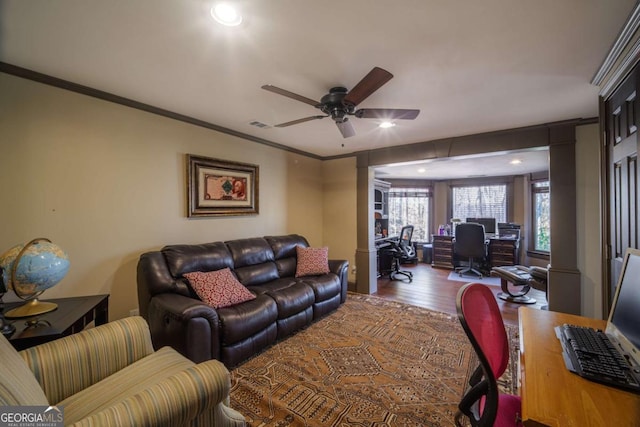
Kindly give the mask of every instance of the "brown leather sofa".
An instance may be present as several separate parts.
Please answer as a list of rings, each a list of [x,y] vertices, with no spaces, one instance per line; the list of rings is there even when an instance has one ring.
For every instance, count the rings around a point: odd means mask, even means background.
[[[148,252],[141,255],[137,269],[138,294],[140,313],[149,323],[154,347],[171,346],[196,363],[211,359],[218,359],[228,367],[233,367],[277,341],[290,335],[337,308],[346,300],[348,265],[347,260],[329,260],[330,273],[316,276],[296,277],[296,246],[309,247],[307,240],[298,234],[282,236],[271,236],[202,244],[166,246],[159,251]],[[245,285],[257,298],[233,306],[216,309],[202,302],[189,285],[183,274],[196,271],[213,271],[230,267],[244,287]]]

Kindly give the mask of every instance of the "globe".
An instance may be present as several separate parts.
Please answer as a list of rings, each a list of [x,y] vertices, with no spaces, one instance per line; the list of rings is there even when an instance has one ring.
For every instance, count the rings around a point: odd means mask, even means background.
[[[13,290],[18,297],[29,302],[6,313],[6,317],[25,317],[45,313],[53,310],[58,306],[53,303],[40,302],[37,298],[44,291],[56,285],[67,274],[70,264],[67,254],[58,246],[47,239],[39,238],[31,241],[24,245],[17,245],[0,255],[0,267],[2,271],[2,281],[6,287]]]

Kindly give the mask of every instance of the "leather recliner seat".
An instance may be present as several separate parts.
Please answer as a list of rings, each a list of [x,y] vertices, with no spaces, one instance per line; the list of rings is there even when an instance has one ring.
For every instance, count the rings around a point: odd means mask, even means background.
[[[297,261],[296,246],[309,247],[307,240],[299,235],[252,238],[202,244],[166,246],[160,250],[142,254],[138,263],[137,276],[140,313],[149,323],[155,349],[169,345],[196,363],[211,359],[218,359],[228,367],[234,366],[278,341],[290,335],[336,309],[346,300],[348,264],[347,260],[329,260],[330,273],[315,276],[295,277]],[[228,307],[215,309],[201,301],[184,278],[185,273],[197,271],[214,271],[227,267],[232,270],[240,282],[256,295],[255,299]]]

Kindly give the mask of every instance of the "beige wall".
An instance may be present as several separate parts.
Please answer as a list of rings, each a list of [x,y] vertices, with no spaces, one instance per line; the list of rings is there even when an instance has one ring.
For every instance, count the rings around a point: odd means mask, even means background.
[[[324,195],[323,206],[324,221],[323,232],[323,241],[330,249],[330,257],[336,259],[346,259],[350,262],[349,282],[355,283],[355,253],[357,245],[356,220],[357,178],[355,157],[342,159],[323,161],[323,191]]]
[[[135,272],[138,257],[142,252],[157,249],[166,244],[204,242],[285,233],[298,233],[307,237],[312,245],[323,245],[323,165],[320,161],[133,109],[0,73],[0,180],[2,184],[0,218],[0,252],[36,237],[47,237],[66,250],[71,260],[70,272],[58,285],[44,293],[44,299],[103,293],[110,293],[110,319],[125,317],[137,304]],[[219,218],[191,219],[186,218],[186,153],[256,164],[260,166],[260,215]],[[339,249],[339,253],[354,253],[355,242],[350,249]],[[348,195],[341,194],[342,205],[348,205]],[[16,299],[10,292],[4,300]],[[342,176],[347,183],[350,179],[347,174]],[[339,240],[330,234],[329,240]]]

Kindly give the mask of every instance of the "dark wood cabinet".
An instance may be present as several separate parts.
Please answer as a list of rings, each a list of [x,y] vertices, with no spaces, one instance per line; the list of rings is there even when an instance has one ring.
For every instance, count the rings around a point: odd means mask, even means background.
[[[454,262],[453,240],[453,236],[439,235],[433,235],[432,238],[433,253],[432,260],[432,266],[436,267],[453,269],[455,267]]]
[[[488,253],[488,263],[489,267],[519,265],[519,239],[502,239],[496,238],[489,240]],[[436,267],[452,269],[456,268],[457,259],[454,250],[453,236],[433,235],[432,240],[433,249],[432,266]]]
[[[15,319],[9,319],[17,329],[8,339],[17,350],[21,350],[79,332],[92,322],[97,326],[108,322],[108,313],[109,295],[96,295],[90,296],[74,297],[46,300],[58,304],[57,310],[37,316]],[[22,304],[22,302],[6,303],[6,308],[10,309]]]
[[[388,219],[388,195],[391,184],[382,180],[374,179],[374,212],[379,215],[379,218],[384,219]]]
[[[490,239],[489,246],[489,262],[491,268],[498,266],[510,266],[519,264],[519,239]]]

